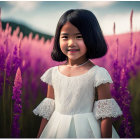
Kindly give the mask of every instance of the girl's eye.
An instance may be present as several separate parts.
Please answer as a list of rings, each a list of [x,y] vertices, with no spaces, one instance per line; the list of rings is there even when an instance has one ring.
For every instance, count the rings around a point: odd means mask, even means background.
[[[80,39],[83,38],[82,35],[78,35],[76,38]]]
[[[69,38],[67,37],[69,36],[63,36],[60,38],[65,39]]]

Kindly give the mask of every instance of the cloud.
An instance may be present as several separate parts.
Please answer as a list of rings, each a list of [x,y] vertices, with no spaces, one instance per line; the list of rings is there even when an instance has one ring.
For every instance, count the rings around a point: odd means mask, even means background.
[[[101,7],[113,5],[112,4],[116,2],[114,1],[78,1],[78,3],[82,6],[80,7],[87,8],[97,8]]]
[[[28,12],[35,9],[36,8],[37,8],[39,2],[35,1],[7,1],[7,5],[8,4],[12,7],[10,12],[12,12],[13,13],[19,11],[17,10],[21,10],[27,12]]]

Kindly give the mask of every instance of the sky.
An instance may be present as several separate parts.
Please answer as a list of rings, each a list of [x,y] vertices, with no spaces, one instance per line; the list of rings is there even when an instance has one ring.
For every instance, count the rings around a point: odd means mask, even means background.
[[[58,20],[64,12],[70,9],[86,9],[91,11],[94,13],[98,20],[104,35],[112,35],[113,33],[113,24],[115,21],[116,29],[116,34],[118,34],[125,33],[130,31],[130,15],[132,8],[134,12],[133,17],[133,31],[140,31],[140,1],[0,1],[1,13],[1,19],[4,20],[13,20],[19,23],[20,23],[24,24],[33,29],[40,32],[52,35],[54,36]]]

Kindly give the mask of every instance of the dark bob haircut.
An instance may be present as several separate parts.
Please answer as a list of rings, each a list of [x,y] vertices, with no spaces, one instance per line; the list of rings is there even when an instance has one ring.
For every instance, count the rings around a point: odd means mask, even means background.
[[[59,39],[61,30],[63,26],[66,22],[69,22],[75,26],[79,30],[82,35],[84,42],[87,48],[87,50],[86,57],[89,59],[99,58],[105,55],[107,51],[107,46],[104,38],[99,24],[95,16],[91,11],[83,9],[73,9],[66,11],[60,18],[58,22],[55,35],[54,42],[53,50],[51,54],[52,59],[59,62],[67,60],[67,56],[63,54],[60,48]]]

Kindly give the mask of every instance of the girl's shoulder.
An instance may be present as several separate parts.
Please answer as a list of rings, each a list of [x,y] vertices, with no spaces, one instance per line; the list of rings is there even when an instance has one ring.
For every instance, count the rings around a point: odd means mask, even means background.
[[[49,71],[49,72],[57,68],[59,66],[52,66],[54,67],[49,67],[45,72]]]
[[[96,65],[95,65],[98,73],[104,73],[109,71],[104,67]]]
[[[108,70],[104,67],[96,65],[95,66],[95,74],[98,78],[99,75],[101,77],[104,76],[102,77],[110,75]]]

